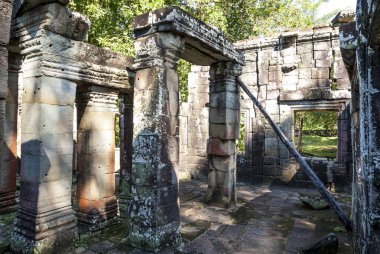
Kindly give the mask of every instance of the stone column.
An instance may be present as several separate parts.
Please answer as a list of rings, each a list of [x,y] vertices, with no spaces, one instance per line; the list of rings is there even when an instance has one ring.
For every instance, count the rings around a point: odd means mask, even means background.
[[[118,95],[116,91],[109,88],[96,86],[81,87],[78,93],[77,103],[78,113],[78,126],[77,149],[78,149],[77,164],[78,171],[77,176],[77,188],[78,218],[80,225],[84,227],[83,230],[95,231],[105,227],[115,222],[118,216],[118,205],[115,193],[115,116],[118,111],[117,104]]]
[[[5,213],[15,211],[16,207],[16,173],[18,168],[17,151],[17,126],[18,104],[18,88],[19,74],[21,66],[21,56],[17,54],[9,53],[9,64],[7,94],[5,104],[5,109],[4,137],[1,149],[2,159],[2,167],[0,181],[0,213]]]
[[[21,135],[21,169],[20,208],[18,213],[12,238],[12,250],[16,252],[31,253],[50,253],[62,248],[73,241],[76,237],[77,233],[75,216],[72,209],[71,196],[73,145],[73,109],[75,97],[76,84],[70,81],[58,78],[43,76],[38,77],[32,76],[28,77],[24,76],[23,83]],[[27,60],[23,65],[24,72],[28,72],[31,68],[35,68],[34,62],[31,66]]]
[[[85,72],[78,68],[78,60],[73,61],[79,52],[71,49],[78,43],[86,38],[89,25],[89,20],[77,13],[72,13],[61,4],[55,3],[42,5],[27,12],[21,13],[13,20],[12,29],[12,35],[18,39],[23,58],[22,71],[22,80],[21,147],[20,207],[16,218],[11,241],[11,250],[16,253],[56,253],[69,247],[77,237],[77,224],[71,201],[73,160],[73,116],[76,91],[76,83],[72,80],[79,75],[83,76]],[[87,70],[91,67],[86,64]]]
[[[131,226],[129,238],[132,245],[136,247],[155,252],[180,242],[180,226],[178,186],[179,139],[178,135],[179,117],[179,82],[176,67],[176,63],[184,47],[184,42],[180,37],[169,33],[157,33],[137,39],[136,44],[137,57],[135,66],[137,70],[135,78],[133,110],[134,125],[133,130],[133,146],[131,184],[132,199],[131,210]]]
[[[132,164],[132,151],[133,129],[133,94],[124,94],[120,103],[120,143],[120,173],[119,190],[120,192],[118,196],[119,200],[119,204],[120,214],[121,217],[129,217],[129,213],[128,213],[131,200],[131,183],[130,183]]]
[[[0,11],[1,9],[0,18],[0,154],[4,157],[10,154],[7,144],[7,136],[5,132],[6,120],[6,101],[8,90],[8,53],[7,46],[9,42],[10,34],[10,29],[12,10],[12,0],[0,1]],[[12,211],[16,202],[15,201],[16,172],[8,167],[7,163],[3,163],[2,158],[0,158],[0,214],[10,212]]]
[[[235,80],[241,73],[241,69],[240,65],[229,62],[220,62],[210,66],[210,81],[209,138],[207,146],[207,150],[209,161],[209,184],[208,189],[207,202],[210,203],[227,207],[236,203],[236,140],[239,136],[240,110],[240,98],[239,87]]]

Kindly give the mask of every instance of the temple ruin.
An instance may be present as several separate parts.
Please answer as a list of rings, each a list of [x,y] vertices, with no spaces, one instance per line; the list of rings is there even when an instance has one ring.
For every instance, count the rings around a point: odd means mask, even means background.
[[[237,76],[247,85],[290,141],[294,141],[295,111],[332,110],[338,112],[338,146],[334,162],[318,158],[309,158],[308,163],[322,181],[352,192],[352,216],[354,253],[377,253],[380,247],[379,210],[378,127],[377,119],[380,109],[378,104],[380,21],[379,1],[358,0],[356,12],[341,11],[331,24],[306,30],[288,31],[265,38],[259,37],[233,44],[217,29],[209,26],[177,7],[169,7],[152,11],[136,17],[134,23],[135,59],[86,43],[91,24],[88,18],[69,9],[67,0],[52,1],[46,0],[3,0],[0,4],[0,127],[1,153],[0,176],[0,215],[17,211],[9,249],[15,253],[56,253],[71,247],[81,233],[101,231],[124,220],[129,222],[128,245],[151,252],[157,252],[181,243],[179,187],[179,179],[207,178],[208,188],[204,203],[222,209],[233,207],[237,202],[237,177],[251,184],[267,184],[302,187],[310,186],[310,181],[249,98],[239,87]],[[180,102],[177,63],[180,58],[192,63],[189,79],[189,102]],[[120,114],[120,173],[115,171],[115,116]],[[242,118],[245,126],[244,154],[237,154],[236,145]],[[20,188],[18,192],[15,184],[18,177]]]

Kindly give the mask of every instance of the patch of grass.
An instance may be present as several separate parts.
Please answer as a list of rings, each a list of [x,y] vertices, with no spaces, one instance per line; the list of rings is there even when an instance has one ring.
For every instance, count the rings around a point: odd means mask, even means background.
[[[303,135],[302,146],[302,155],[304,156],[321,157],[330,158],[334,158],[336,157],[337,147],[337,137],[325,137],[314,135]],[[298,142],[298,137],[296,137],[295,140],[295,144],[299,143]]]

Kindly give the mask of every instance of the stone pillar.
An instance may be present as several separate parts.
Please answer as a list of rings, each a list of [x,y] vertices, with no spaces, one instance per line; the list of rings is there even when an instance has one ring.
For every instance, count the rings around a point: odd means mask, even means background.
[[[12,237],[12,251],[17,252],[30,253],[35,252],[50,253],[62,248],[73,241],[76,237],[77,233],[75,216],[72,209],[71,196],[73,149],[73,109],[75,97],[76,83],[63,79],[43,76],[37,77],[24,77],[23,82],[21,137],[21,170],[20,207]],[[35,66],[26,61],[23,65],[23,69],[26,73]]]
[[[11,250],[16,253],[56,253],[69,247],[77,237],[77,224],[71,201],[73,160],[73,118],[76,89],[76,84],[73,79],[86,73],[78,68],[77,51],[70,49],[86,38],[89,25],[89,20],[77,13],[72,13],[62,5],[57,3],[42,5],[27,12],[21,13],[12,22],[12,36],[18,40],[23,59],[22,68],[22,78],[21,151],[20,200],[20,206],[16,219],[11,241]],[[87,70],[91,67],[86,64]]]
[[[118,196],[119,200],[119,204],[120,214],[121,217],[129,217],[128,213],[131,200],[131,183],[130,183],[132,164],[132,151],[133,129],[133,94],[124,94],[120,103],[120,143],[120,173],[119,190],[120,192]]]
[[[239,87],[236,81],[236,77],[240,75],[241,71],[240,65],[229,62],[222,62],[211,65],[210,70],[210,94],[209,129],[209,138],[207,146],[207,150],[209,161],[209,182],[207,199],[206,201],[213,204],[222,205],[227,207],[236,203],[236,140],[239,136],[240,110],[240,98]]]
[[[1,148],[2,160],[2,167],[0,181],[0,213],[3,213],[15,211],[16,207],[16,173],[18,168],[17,149],[17,126],[18,104],[18,89],[19,73],[21,66],[21,56],[17,54],[9,53],[9,64],[8,79],[7,94],[5,102],[5,112],[4,137]]]
[[[0,214],[9,212],[13,210],[15,203],[16,172],[9,168],[6,160],[3,164],[3,158],[11,154],[8,148],[9,140],[5,129],[6,125],[6,101],[8,90],[8,51],[6,46],[8,45],[10,36],[10,29],[12,10],[12,0],[0,1],[0,11],[1,9],[0,18],[0,154],[3,156],[0,159]]]
[[[105,227],[115,222],[118,216],[118,205],[115,193],[115,116],[118,111],[117,104],[118,95],[116,91],[109,88],[96,86],[81,87],[78,93],[77,103],[78,113],[78,131],[77,144],[78,158],[77,188],[78,220],[85,231],[95,231]]]
[[[176,63],[184,47],[184,42],[180,37],[169,33],[158,33],[137,39],[136,44],[137,57],[135,66],[137,70],[135,78],[133,110],[134,125],[133,130],[133,152],[132,159],[131,190],[132,194],[131,215],[130,243],[135,247],[155,252],[180,242],[180,225],[178,187],[179,139],[178,135],[179,117],[179,82],[176,67]]]

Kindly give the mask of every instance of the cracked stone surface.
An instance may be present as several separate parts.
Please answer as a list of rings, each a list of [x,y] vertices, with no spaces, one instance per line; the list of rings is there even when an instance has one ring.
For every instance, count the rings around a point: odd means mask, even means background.
[[[206,206],[203,201],[207,193],[207,183],[199,181],[180,182],[181,218],[181,230],[183,242],[179,245],[158,253],[279,253],[296,253],[312,245],[330,232],[334,232],[339,240],[339,253],[352,253],[351,233],[345,232],[331,209],[319,210],[311,210],[304,206],[298,198],[299,193],[308,193],[313,196],[317,192],[313,189],[307,189],[263,186],[238,183],[238,202],[236,207],[228,209]],[[82,235],[73,248],[65,254],[129,253],[138,254],[149,253],[131,247],[127,244],[128,224],[125,220],[124,224],[112,226],[99,234]],[[0,253],[7,250],[6,243],[12,229],[14,215],[7,216],[1,215],[0,220]],[[336,198],[346,212],[350,210],[350,196],[346,194],[335,194]]]

